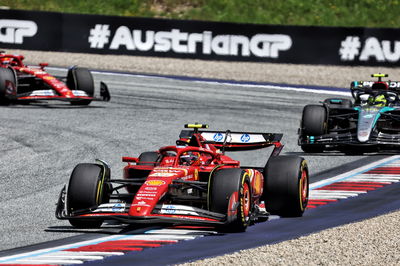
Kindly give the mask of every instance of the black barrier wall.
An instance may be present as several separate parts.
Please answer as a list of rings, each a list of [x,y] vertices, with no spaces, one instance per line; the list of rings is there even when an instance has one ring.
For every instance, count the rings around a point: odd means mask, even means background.
[[[269,62],[311,64],[358,65],[400,66],[400,29],[388,29],[323,27],[283,26],[190,21],[124,17],[110,16],[66,14],[62,13],[25,11],[17,10],[0,10],[0,47],[4,48],[109,54],[120,54],[165,57],[189,58],[215,60]]]

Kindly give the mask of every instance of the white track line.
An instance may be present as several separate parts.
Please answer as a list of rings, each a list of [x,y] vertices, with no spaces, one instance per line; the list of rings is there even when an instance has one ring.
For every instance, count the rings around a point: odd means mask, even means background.
[[[389,163],[393,163],[395,161],[400,159],[400,155],[394,155],[396,156],[391,156],[363,166],[358,168],[339,175],[328,179],[323,180],[310,184],[310,190],[311,190],[331,184],[337,182],[346,180],[354,177],[355,178],[365,178],[363,173],[375,168],[383,166]],[[383,174],[379,176],[386,176]]]
[[[198,83],[202,83],[218,85],[243,87],[250,88],[248,87],[256,88],[271,89],[289,91],[305,92],[319,94],[324,94],[339,95],[344,96],[351,97],[350,89],[348,92],[342,91],[338,91],[326,89],[318,89],[297,87],[291,87],[289,84],[284,86],[278,85],[274,85],[247,83],[242,82],[238,83],[234,81],[230,81],[220,80],[222,81],[202,80],[201,78],[197,79],[194,77],[187,77],[189,81],[192,81]],[[105,71],[90,71],[95,74],[114,76],[125,76],[149,78],[160,79],[164,79],[184,80],[185,76],[180,79],[176,77],[165,75],[167,76],[156,76],[143,74],[125,73],[117,73]],[[46,69],[52,70],[63,70],[65,71],[69,68],[53,67],[46,67]]]
[[[61,264],[80,264],[86,261],[102,259],[104,257],[119,255],[124,255],[124,252],[105,252],[95,251],[91,252],[69,251],[65,251],[65,250],[89,246],[111,241],[126,240],[161,241],[166,240],[178,242],[184,240],[192,240],[198,237],[204,236],[198,233],[210,234],[217,232],[177,229],[161,229],[159,230],[149,230],[143,234],[135,235],[130,235],[129,232],[125,235],[116,235],[70,244],[60,246],[52,248],[42,249],[30,252],[0,258],[0,264]]]

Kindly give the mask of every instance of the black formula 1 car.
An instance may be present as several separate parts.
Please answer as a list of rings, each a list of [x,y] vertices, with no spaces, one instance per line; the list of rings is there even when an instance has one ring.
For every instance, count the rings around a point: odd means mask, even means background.
[[[301,147],[303,151],[310,153],[317,152],[322,152],[325,150],[337,150],[349,153],[375,152],[383,150],[387,151],[400,149],[400,103],[399,99],[400,85],[400,81],[382,81],[382,77],[388,77],[388,74],[373,74],[371,76],[379,79],[376,81],[353,81],[350,88],[353,100],[342,98],[333,98],[325,99],[321,105],[308,105],[304,107],[302,117],[299,133],[298,143]]]
[[[12,103],[21,102],[27,103],[31,102],[52,100],[67,101],[74,105],[89,105],[93,100],[110,101],[110,94],[105,83],[101,82],[100,87],[100,98],[93,97],[95,93],[95,88],[92,75],[88,69],[74,66],[69,69],[66,77],[56,77],[51,75],[44,70],[48,63],[42,63],[37,67],[26,66],[23,63],[24,56],[18,55],[7,54],[3,51],[0,51],[0,105],[7,105]]]
[[[280,141],[283,134],[218,131],[200,131],[199,128],[206,128],[206,125],[191,124],[185,126],[194,130],[183,130],[175,146],[165,146],[156,151],[144,152],[138,157],[123,157],[123,161],[128,163],[123,172],[123,179],[111,179],[109,166],[103,162],[78,164],[73,171],[68,184],[61,191],[55,215],[59,219],[67,219],[76,228],[93,228],[100,227],[104,220],[113,220],[128,224],[143,223],[155,224],[160,223],[200,225],[210,225],[231,231],[244,231],[251,223],[265,221],[270,213],[285,216],[302,216],[308,202],[309,182],[307,162],[302,158],[295,156],[278,156],[283,146]],[[241,167],[240,162],[225,155],[225,151],[234,151],[260,149],[273,146],[272,154],[265,166],[257,167]]]

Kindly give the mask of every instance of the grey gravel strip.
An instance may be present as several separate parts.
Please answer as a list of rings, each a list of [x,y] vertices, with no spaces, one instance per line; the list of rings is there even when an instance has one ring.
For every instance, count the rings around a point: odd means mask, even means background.
[[[352,80],[370,80],[370,74],[377,72],[387,73],[392,80],[400,80],[400,68],[327,66],[319,65],[304,65],[284,64],[237,62],[213,61],[148,57],[135,56],[113,55],[84,54],[78,53],[43,52],[19,50],[9,50],[0,48],[0,50],[5,50],[12,53],[23,54],[26,58],[26,62],[34,64],[45,61],[54,66],[67,66],[76,65],[99,69],[107,69],[154,74],[176,75],[235,80],[267,82],[309,85],[334,86],[336,87],[347,88]]]
[[[203,265],[400,265],[400,241],[398,236],[400,225],[400,212],[395,212],[364,221],[350,224],[326,230],[307,236],[273,245],[267,245],[248,250],[243,250],[232,254],[198,261],[190,263],[182,264],[186,266]]]

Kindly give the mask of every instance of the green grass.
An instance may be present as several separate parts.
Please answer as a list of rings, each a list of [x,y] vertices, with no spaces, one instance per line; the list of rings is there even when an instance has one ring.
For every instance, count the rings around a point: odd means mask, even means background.
[[[0,6],[8,6],[13,9],[52,11],[74,13],[148,17],[156,17],[180,19],[191,19],[213,21],[267,24],[286,25],[342,26],[377,27],[386,27],[397,28],[400,24],[400,0],[108,0],[90,0],[86,1],[80,0],[0,0]]]

